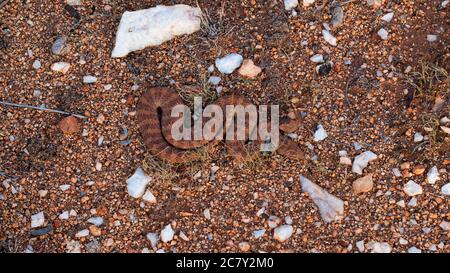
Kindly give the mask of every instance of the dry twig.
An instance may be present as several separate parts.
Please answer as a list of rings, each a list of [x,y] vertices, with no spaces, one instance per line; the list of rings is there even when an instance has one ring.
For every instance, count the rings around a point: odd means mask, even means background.
[[[0,101],[0,104],[3,105],[14,107],[26,108],[33,109],[50,112],[63,114],[68,115],[72,115],[78,118],[83,119],[87,118],[88,117],[78,114],[76,114],[59,110],[51,109],[39,106],[35,106],[24,104],[19,104],[2,101]]]

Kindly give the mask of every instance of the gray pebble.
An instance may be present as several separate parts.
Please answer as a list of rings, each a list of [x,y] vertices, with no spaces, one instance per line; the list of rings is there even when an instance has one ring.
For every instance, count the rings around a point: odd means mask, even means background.
[[[53,44],[51,49],[53,54],[57,55],[61,54],[65,46],[67,38],[63,36],[58,36],[60,37],[57,37]]]

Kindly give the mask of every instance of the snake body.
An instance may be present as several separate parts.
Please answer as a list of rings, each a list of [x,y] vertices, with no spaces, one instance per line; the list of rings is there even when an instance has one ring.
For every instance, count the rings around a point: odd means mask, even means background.
[[[216,144],[218,140],[175,140],[171,134],[171,130],[172,126],[179,117],[171,117],[172,108],[178,105],[182,105],[183,101],[177,92],[167,87],[154,87],[143,93],[139,100],[137,108],[137,120],[144,143],[152,155],[170,163],[184,163],[199,160],[200,154],[193,149],[201,147],[211,142]],[[245,161],[254,158],[259,152],[259,145],[261,141],[254,141],[248,142],[240,140],[227,140],[225,143],[228,153],[239,160]],[[277,152],[296,159],[303,158],[302,152],[295,142],[285,137],[280,136],[280,144]],[[213,103],[225,110],[225,105],[241,105],[245,106],[251,104],[245,97],[237,95],[227,95],[218,99]],[[223,124],[225,131],[230,129],[227,124]],[[246,127],[246,134],[254,129]],[[227,113],[227,115],[233,115],[233,113]],[[249,122],[245,123],[248,127]]]

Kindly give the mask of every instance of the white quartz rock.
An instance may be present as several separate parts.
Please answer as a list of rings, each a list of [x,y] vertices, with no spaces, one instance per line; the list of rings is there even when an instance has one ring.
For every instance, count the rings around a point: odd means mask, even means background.
[[[392,12],[385,14],[381,19],[386,22],[389,22],[393,19],[394,13]]]
[[[152,178],[146,175],[140,167],[138,167],[135,172],[127,181],[127,190],[129,195],[135,198],[139,198],[140,197],[144,194],[146,186],[151,182]]]
[[[69,212],[67,211],[65,211],[61,213],[58,217],[59,219],[63,220],[67,220],[69,217]]]
[[[439,225],[440,229],[441,228],[445,231],[449,231],[450,229],[450,222],[444,221],[442,221]]]
[[[123,13],[117,32],[115,46],[112,53],[112,57],[123,57],[133,51],[140,50],[146,47],[159,45],[179,35],[190,34],[200,30],[201,18],[201,9],[188,6],[189,5],[178,4],[180,5],[169,6],[159,5],[152,8],[134,11],[127,11]]]
[[[409,196],[415,196],[423,193],[422,187],[418,184],[413,181],[414,180],[410,180],[404,185],[403,189],[405,193]]]
[[[288,11],[293,9],[298,6],[298,0],[284,0],[285,11],[286,10]]]
[[[325,190],[305,177],[300,176],[300,181],[303,192],[307,192],[319,209],[322,218],[326,223],[339,220],[343,218],[344,214],[344,202],[340,199],[330,194]]]
[[[374,153],[370,151],[366,151],[355,157],[353,164],[352,169],[353,172],[361,175],[363,171],[364,168],[367,167],[368,163],[376,159],[377,159],[377,155]]]
[[[392,250],[391,246],[386,242],[372,242],[368,244],[368,248],[371,249],[372,249],[372,253],[390,253]]]
[[[31,216],[31,228],[36,228],[44,225],[45,221],[45,217],[43,212],[40,212]]]
[[[409,248],[407,252],[410,253],[422,253],[422,251],[416,247],[414,246],[410,248]]]
[[[414,134],[414,138],[413,141],[417,143],[417,142],[421,142],[424,138],[422,134],[418,132]]]
[[[87,222],[92,224],[96,226],[101,226],[104,222],[103,217],[98,216],[96,217],[92,217],[87,220]]]
[[[328,30],[324,29],[322,30],[322,34],[326,42],[333,46],[336,46],[337,45],[337,41],[336,39]]]
[[[278,240],[279,242],[283,242],[290,238],[293,232],[293,227],[290,225],[283,225],[274,229],[274,239]]]
[[[150,203],[156,203],[156,198],[150,190],[147,190],[143,196],[142,198],[145,202],[146,201]]]
[[[218,85],[220,83],[221,79],[221,78],[216,76],[212,76],[208,79],[208,83],[214,85]]]
[[[314,134],[314,141],[318,142],[323,140],[328,136],[326,131],[325,130],[322,125],[319,124]]]
[[[83,83],[90,84],[94,83],[98,80],[97,79],[95,76],[89,75],[85,75],[87,76],[83,76]]]
[[[440,179],[439,172],[436,166],[434,166],[428,171],[427,176],[427,182],[430,184],[434,184]]]
[[[388,38],[388,34],[387,30],[386,30],[383,28],[381,28],[377,33],[382,40],[387,40]]]
[[[310,6],[311,5],[316,1],[314,0],[303,0],[303,6],[306,7]]]
[[[314,55],[309,59],[313,62],[316,63],[323,63],[324,61],[324,59],[322,54],[316,54]]]
[[[450,183],[445,184],[444,186],[442,186],[441,190],[442,194],[447,195],[447,196],[450,195]]]
[[[88,229],[84,229],[80,231],[75,234],[75,237],[78,238],[87,237],[90,233]]]
[[[231,53],[221,58],[217,58],[215,61],[215,64],[218,70],[222,73],[226,74],[230,74],[238,68],[239,68],[243,61],[243,57],[239,54],[235,53]]]
[[[51,65],[51,70],[63,73],[63,74],[67,73],[71,65],[69,63],[65,62],[56,62]]]
[[[165,243],[170,242],[173,238],[175,232],[174,231],[171,226],[171,224],[166,225],[160,234],[161,241],[163,241]]]
[[[150,241],[152,248],[155,248],[156,247],[159,240],[159,237],[157,233],[148,233],[146,236],[149,241]]]
[[[428,36],[427,34],[427,39],[429,42],[433,42],[437,41],[437,35],[429,34]]]

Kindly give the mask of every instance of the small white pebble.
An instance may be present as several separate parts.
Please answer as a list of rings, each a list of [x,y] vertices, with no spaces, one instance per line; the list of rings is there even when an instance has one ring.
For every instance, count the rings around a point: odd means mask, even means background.
[[[319,124],[314,134],[314,141],[316,142],[324,140],[328,136],[327,133],[324,128],[321,124]]]
[[[449,196],[450,194],[450,183],[446,183],[448,184],[443,185],[441,189],[442,194]]]
[[[87,222],[92,224],[96,226],[101,226],[104,222],[103,217],[98,216],[96,217],[92,217],[87,220]]]
[[[337,40],[328,30],[324,29],[323,28],[322,33],[323,37],[327,43],[328,43],[333,46],[336,46],[337,44]]]
[[[44,225],[45,221],[45,217],[43,212],[40,212],[31,216],[31,228],[34,228],[39,227]]]
[[[98,80],[97,79],[95,76],[87,75],[88,76],[84,76],[83,79],[83,83],[89,84],[94,83]]]
[[[275,239],[280,242],[283,242],[290,238],[293,232],[293,227],[290,225],[283,225],[274,229],[274,239]]]
[[[155,248],[156,247],[159,240],[159,237],[157,233],[148,233],[146,236],[149,241],[150,241],[152,248]]]
[[[101,171],[102,169],[102,163],[98,161],[96,161],[95,168],[97,171]]]
[[[69,219],[69,212],[67,211],[65,211],[61,213],[58,217],[58,218],[62,220],[66,220]]]
[[[289,11],[293,9],[298,6],[298,0],[284,0],[284,6],[286,11]]]
[[[151,203],[156,203],[156,198],[150,190],[146,190],[146,191],[142,198],[145,201]]]
[[[357,249],[358,247],[359,252],[361,252],[361,253],[365,251],[365,247],[364,240],[360,240],[362,241],[357,241],[356,244]]]
[[[68,184],[63,184],[65,185],[61,185],[59,186],[60,190],[64,191],[68,190],[71,186]]]
[[[377,33],[382,40],[387,40],[388,38],[388,32],[383,28],[381,28]]]
[[[204,217],[209,220],[211,220],[210,210],[209,209],[205,209],[203,212]]]
[[[419,253],[423,252],[419,249],[415,247],[410,247],[412,248],[409,248],[407,252],[410,253]]]
[[[84,229],[80,231],[75,234],[76,239],[77,238],[80,238],[88,236],[90,232],[89,231],[88,229]]]
[[[413,207],[417,206],[417,198],[414,197],[412,198],[411,199],[408,203],[408,206]]]
[[[392,12],[385,14],[381,19],[386,22],[389,22],[393,19],[394,13]]]
[[[417,142],[415,143],[423,141],[424,138],[422,134],[418,132],[417,131],[414,135],[414,142]]]
[[[309,59],[313,62],[316,63],[323,63],[324,61],[323,55],[321,54],[317,54],[313,56]]]
[[[399,244],[402,245],[407,245],[409,243],[406,239],[402,238],[399,239]]]
[[[428,171],[427,176],[427,182],[430,184],[434,184],[440,179],[439,172],[436,166],[434,166]]]
[[[215,76],[211,76],[208,81],[208,83],[214,85],[218,85],[220,83],[221,79],[220,77]]]
[[[47,195],[48,191],[46,190],[39,190],[38,193],[40,197],[45,197]]]
[[[394,176],[399,177],[401,177],[401,173],[399,169],[397,168],[393,168],[392,171],[394,175]]]
[[[41,68],[41,62],[40,61],[36,59],[33,63],[33,65],[32,65],[34,69],[38,69]]]
[[[404,185],[403,189],[405,193],[409,196],[413,196],[418,195],[423,193],[422,187],[418,184],[413,181],[414,180],[410,180]]]
[[[431,34],[427,35],[427,41],[432,42],[438,41],[437,40],[437,35],[429,35]]]
[[[171,226],[171,224],[167,224],[169,225],[166,225],[162,231],[161,230],[160,237],[162,242],[166,243],[170,242],[173,238],[175,232],[174,231]]]

